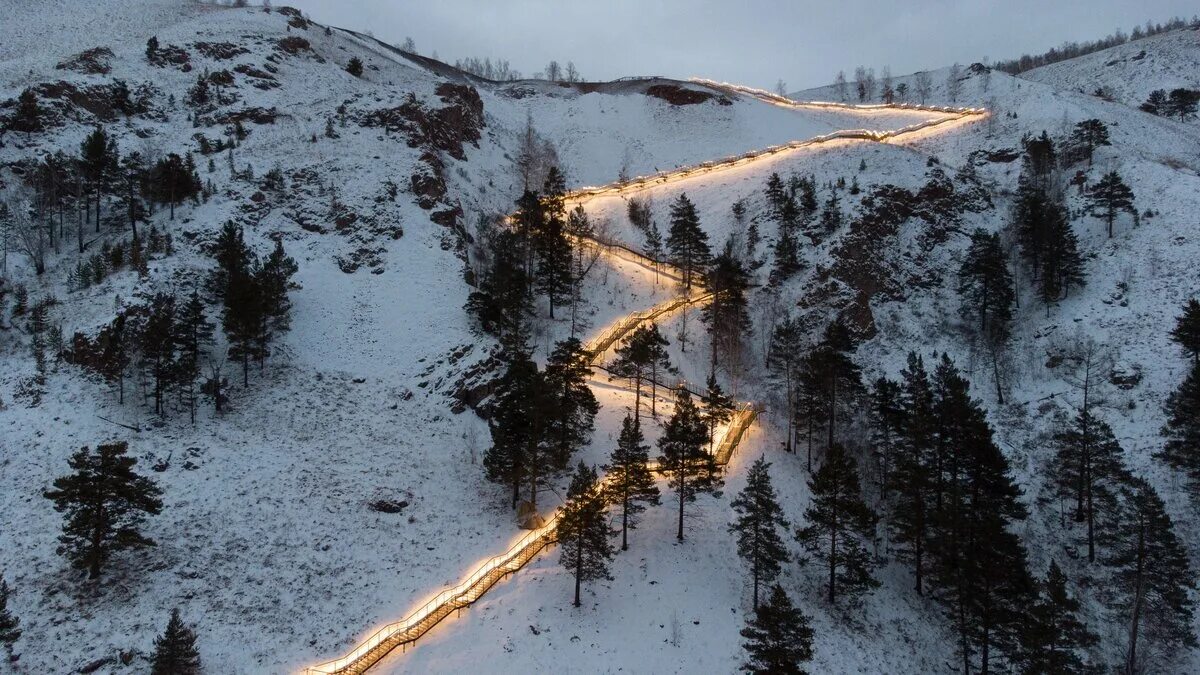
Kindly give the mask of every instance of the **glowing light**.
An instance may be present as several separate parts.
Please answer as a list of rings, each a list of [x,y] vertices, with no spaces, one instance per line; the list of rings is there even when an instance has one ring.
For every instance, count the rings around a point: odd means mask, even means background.
[[[600,197],[617,196],[728,169],[777,155],[836,141],[851,140],[882,142],[923,137],[989,114],[986,109],[890,104],[853,105],[829,102],[800,102],[759,89],[692,77],[695,83],[753,96],[771,104],[793,108],[837,108],[869,113],[902,110],[939,113],[944,116],[885,131],[863,129],[847,130],[752,151],[691,166],[594,187],[585,187],[569,192],[563,201],[568,205],[581,205]],[[505,576],[516,572],[553,541],[561,511],[556,510],[543,527],[524,534],[503,553],[481,562],[461,582],[434,595],[405,618],[377,629],[345,656],[305,669],[311,675],[358,674],[366,671],[395,648],[418,639],[454,611],[470,605]],[[683,308],[708,302],[713,296],[700,289],[698,295],[672,299],[646,310],[622,317],[600,331],[584,348],[589,365],[598,367],[603,356],[614,344],[644,322],[655,321]],[[713,450],[715,463],[725,466],[759,413],[751,403],[740,403]],[[670,279],[681,281],[684,275],[674,266],[650,258],[617,242],[591,238],[587,242],[609,256],[652,269]],[[605,475],[597,489],[600,494],[611,479]],[[509,225],[514,221],[511,215],[504,219]]]

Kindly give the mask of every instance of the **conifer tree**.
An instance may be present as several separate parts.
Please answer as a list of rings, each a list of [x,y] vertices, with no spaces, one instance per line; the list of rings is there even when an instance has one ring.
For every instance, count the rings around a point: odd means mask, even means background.
[[[178,362],[179,380],[183,386],[183,394],[190,413],[191,423],[195,423],[196,402],[195,381],[200,377],[201,361],[205,346],[212,344],[213,326],[206,316],[204,304],[197,291],[193,291],[192,296],[181,306],[175,329],[174,339],[179,349]]]
[[[527,355],[519,354],[509,359],[506,371],[499,382],[493,411],[489,424],[493,444],[484,454],[483,463],[488,480],[512,487],[512,507],[518,506],[522,483],[528,480],[531,485],[531,501],[535,500],[537,488],[544,479],[537,464],[544,448],[546,417],[549,407],[544,377]]]
[[[796,538],[811,556],[824,564],[827,570],[827,599],[831,604],[835,603],[839,593],[854,598],[878,586],[878,582],[872,577],[873,560],[866,544],[872,539],[876,518],[874,512],[862,501],[856,464],[839,444],[834,444],[829,449],[823,464],[809,480],[809,487],[813,497],[812,505],[805,511],[805,520],[810,524],[797,530]]]
[[[683,273],[685,288],[691,289],[693,278],[702,272],[711,257],[707,234],[701,229],[699,216],[694,205],[684,193],[670,206],[671,223],[666,244],[673,264],[680,268]]]
[[[704,276],[706,289],[713,294],[712,300],[701,309],[701,318],[708,326],[711,345],[710,372],[715,371],[719,364],[718,354],[724,354],[732,362],[730,370],[737,372],[744,338],[751,328],[746,292],[750,285],[749,275],[734,254],[732,240],[727,240],[722,253],[715,258]]]
[[[150,394],[154,403],[154,413],[165,417],[165,399],[173,385],[178,372],[176,330],[176,304],[174,296],[159,292],[152,300],[140,336],[140,352],[144,372],[148,372],[152,387]]]
[[[878,466],[878,484],[880,492],[880,502],[887,504],[891,482],[891,472],[902,442],[902,436],[906,420],[899,383],[880,376],[874,383],[870,392],[870,413],[872,434],[871,438],[874,455]]]
[[[708,451],[712,453],[716,427],[730,420],[736,408],[735,401],[724,393],[714,374],[710,374],[706,382],[706,389],[700,400],[702,408],[701,415],[706,425],[708,438]]]
[[[777,172],[773,172],[768,178],[765,190],[765,194],[769,210],[769,215],[773,220],[780,221],[783,213],[785,203],[789,196],[787,192],[782,179]]]
[[[215,299],[224,300],[232,278],[245,276],[254,256],[253,250],[244,242],[244,230],[228,220],[224,225],[213,246],[211,254],[217,265],[210,273],[207,283],[207,292]]]
[[[1170,333],[1172,340],[1181,346],[1186,355],[1191,355],[1194,364],[1200,363],[1200,301],[1192,297],[1185,306],[1181,315],[1177,318],[1176,325]]]
[[[290,313],[292,305],[287,292],[296,287],[291,278],[298,272],[298,264],[285,252],[281,239],[276,239],[274,248],[257,270],[253,284],[259,296],[259,303],[261,311],[256,350],[261,369],[264,360],[270,353],[269,346],[276,336],[289,330],[291,318]]]
[[[837,442],[837,422],[853,405],[863,392],[859,368],[849,356],[855,347],[847,328],[841,319],[836,319],[826,327],[822,340],[804,361],[800,376],[802,387],[811,391],[819,402],[819,407],[804,412],[813,416],[813,420],[824,423],[828,434],[826,448]],[[808,463],[811,472],[811,442]]]
[[[1092,166],[1094,152],[1097,147],[1111,145],[1108,129],[1104,123],[1097,119],[1088,119],[1076,124],[1072,132],[1069,143],[1076,148],[1087,158],[1089,168]]]
[[[238,270],[230,276],[224,296],[224,311],[222,317],[222,324],[229,345],[228,356],[242,362],[244,386],[248,386],[249,365],[251,361],[265,358],[260,338],[267,318],[263,292],[259,282],[261,266],[258,260],[254,258],[247,269]]]
[[[780,537],[779,530],[789,528],[788,523],[779,505],[769,474],[770,463],[760,456],[752,465],[747,475],[747,485],[730,504],[737,514],[735,521],[728,526],[729,531],[737,535],[738,553],[745,561],[751,573],[753,606],[756,611],[759,607],[759,585],[773,583],[781,571],[781,566],[791,558]]]
[[[1018,654],[1025,613],[1032,601],[1033,587],[1021,539],[1011,532],[1009,525],[1027,516],[1006,458],[993,441],[993,433],[978,402],[969,397],[966,383],[944,355],[935,378],[934,497],[930,509],[928,552],[933,594],[955,626],[963,672],[988,672],[996,653],[1012,661]]]
[[[43,127],[42,118],[42,112],[39,105],[37,94],[31,89],[26,88],[19,96],[16,111],[9,123],[9,128],[27,133],[32,133],[41,131]]]
[[[1089,561],[1094,562],[1097,557],[1097,543],[1110,539],[1117,513],[1119,493],[1131,478],[1123,460],[1123,452],[1107,423],[1082,410],[1071,423],[1055,436],[1057,452],[1050,466],[1050,474],[1057,487],[1058,496],[1073,501],[1072,520],[1084,526]]]
[[[1134,480],[1125,497],[1122,517],[1116,545],[1107,562],[1113,571],[1111,587],[1115,592],[1114,606],[1128,627],[1123,673],[1134,673],[1168,669],[1167,665],[1180,649],[1197,647],[1197,640],[1191,629],[1194,624],[1194,602],[1191,595],[1196,589],[1195,575],[1190,566],[1186,549],[1175,533],[1173,523],[1156,491],[1141,478]]]
[[[1031,675],[1050,673],[1066,675],[1081,675],[1093,671],[1083,661],[1080,652],[1096,643],[1097,638],[1080,618],[1080,602],[1067,589],[1067,577],[1052,559],[1046,579],[1041,583],[1038,599],[1030,610],[1030,619],[1022,637],[1023,645],[1022,672]]]
[[[621,550],[628,550],[628,530],[636,528],[638,514],[645,510],[647,504],[658,505],[660,501],[660,493],[648,465],[649,457],[639,423],[627,414],[623,422],[617,446],[612,452],[607,470],[608,501],[619,506],[621,510]]]
[[[19,620],[8,606],[10,590],[6,580],[0,574],[0,644],[3,644],[10,661],[13,661],[13,646],[20,637],[22,633]]]
[[[756,609],[741,632],[748,658],[740,670],[755,675],[807,675],[801,665],[811,660],[813,632],[808,619],[793,603],[779,584],[774,584],[768,601]]]
[[[681,387],[677,393],[675,410],[658,441],[660,470],[669,478],[668,486],[676,493],[678,504],[678,520],[677,539],[683,541],[684,535],[685,502],[694,500],[697,493],[710,491],[716,487],[710,456],[702,450],[708,435],[701,415],[686,388]]]
[[[797,387],[802,356],[804,334],[803,329],[798,320],[790,316],[778,323],[773,330],[769,347],[767,364],[774,379],[782,384],[787,406],[787,430],[785,449],[789,452],[794,451],[795,434],[793,428],[793,424],[796,412]]]
[[[840,228],[843,222],[843,216],[840,205],[840,200],[836,191],[831,191],[830,195],[824,205],[820,218],[821,232],[826,235],[830,234]]]
[[[904,422],[895,469],[891,475],[895,500],[889,524],[893,540],[897,546],[897,557],[912,566],[916,593],[923,594],[925,577],[929,564],[927,551],[934,487],[932,465],[934,426],[933,393],[922,358],[910,352],[907,366],[901,373],[901,398],[904,410]]]
[[[72,455],[68,465],[76,472],[54,480],[54,488],[44,495],[55,502],[55,509],[64,515],[63,533],[60,537],[59,553],[67,557],[75,568],[88,571],[89,579],[97,579],[113,554],[123,550],[154,546],[155,542],[138,532],[146,514],[155,515],[162,510],[161,491],[153,481],[138,474],[133,470],[136,460],[126,455],[128,447],[124,442],[98,445],[94,453],[87,446]]]
[[[1095,184],[1087,190],[1089,205],[1094,215],[1105,220],[1107,224],[1108,237],[1113,238],[1113,225],[1118,214],[1123,211],[1137,217],[1137,213],[1134,204],[1134,195],[1131,189],[1125,184],[1117,171],[1113,170],[1107,173]]]
[[[100,212],[102,196],[116,169],[119,156],[114,139],[107,134],[103,127],[98,125],[82,142],[80,152],[80,167],[84,178],[90,183],[96,202],[95,231],[100,232]]]
[[[998,234],[990,234],[982,229],[976,229],[971,236],[971,243],[959,271],[959,294],[962,300],[962,313],[976,328],[979,335],[1008,335],[1014,300],[1014,291],[1004,252]]]
[[[571,263],[572,259],[572,247],[565,234],[563,218],[548,211],[547,215],[534,241],[535,254],[537,259],[536,276],[536,288],[547,297],[549,304],[549,315],[553,320],[555,307],[563,305],[568,298],[572,285]]]
[[[1166,405],[1167,421],[1162,431],[1166,439],[1163,448],[1156,456],[1175,469],[1184,472],[1190,484],[1191,492],[1194,498],[1200,499],[1200,363],[1193,363],[1191,370],[1178,389],[1169,396]]]
[[[196,637],[192,628],[183,623],[178,609],[173,609],[165,632],[155,640],[155,649],[151,671],[151,675],[199,675],[202,671],[200,657],[196,644]]]
[[[561,546],[560,564],[572,571],[575,578],[574,606],[578,608],[581,604],[581,582],[607,578],[609,562],[614,554],[605,512],[605,502],[600,492],[595,470],[580,462],[568,489],[567,499],[557,526],[556,536]]]
[[[345,69],[351,76],[358,78],[362,77],[364,70],[363,62],[359,57],[355,56],[350,59]]]
[[[544,382],[550,407],[546,412],[547,445],[554,458],[552,464],[564,469],[568,466],[570,456],[587,444],[594,427],[594,419],[599,409],[599,405],[587,382],[592,370],[579,339],[569,338],[556,344],[548,358],[544,373]]]
[[[643,384],[649,379],[652,386],[651,400],[652,411],[656,412],[656,376],[659,369],[670,370],[670,364],[666,349],[669,342],[660,333],[656,323],[640,325],[624,338],[616,350],[616,358],[608,368],[615,376],[631,378],[635,387],[634,419],[640,422],[640,401]]]
[[[480,285],[468,298],[466,309],[477,320],[484,331],[498,338],[505,354],[517,354],[525,351],[530,329],[530,318],[533,313],[521,239],[518,234],[506,230],[498,233],[491,248],[494,258],[489,268],[484,271]]]

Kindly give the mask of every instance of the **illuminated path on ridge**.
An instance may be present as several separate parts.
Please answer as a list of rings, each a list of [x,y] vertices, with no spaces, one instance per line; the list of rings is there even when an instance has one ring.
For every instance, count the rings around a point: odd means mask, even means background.
[[[912,140],[957,128],[989,114],[985,109],[903,105],[851,105],[836,103],[794,101],[762,90],[694,78],[698,84],[735,94],[753,97],[773,105],[797,109],[834,108],[867,114],[903,110],[937,113],[937,117],[894,130],[852,129],[797,141],[602,186],[581,188],[567,194],[565,201],[568,209],[600,198],[630,194],[739,167],[835,141],[888,142],[894,140]],[[362,674],[396,648],[414,642],[450,614],[472,604],[505,577],[520,570],[544,548],[553,543],[560,511],[554,512],[543,527],[526,532],[504,552],[481,563],[456,585],[432,595],[404,618],[376,629],[345,656],[304,669],[307,675]],[[657,321],[689,307],[700,306],[712,299],[702,288],[694,288],[691,295],[684,295],[620,318],[600,330],[585,344],[590,366],[598,367],[613,346],[642,323]],[[751,403],[741,403],[720,436],[715,452],[717,464],[725,466],[758,413]],[[654,261],[620,242],[590,240],[584,244],[597,247],[604,255],[648,268],[656,268],[661,276],[678,281],[681,275],[670,264]]]

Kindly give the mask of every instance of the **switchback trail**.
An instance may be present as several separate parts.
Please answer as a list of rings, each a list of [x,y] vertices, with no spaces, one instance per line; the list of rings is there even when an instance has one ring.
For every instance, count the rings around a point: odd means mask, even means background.
[[[694,81],[735,94],[750,96],[774,105],[795,108],[837,108],[865,113],[911,110],[935,113],[939,116],[895,130],[881,131],[864,129],[846,130],[719,159],[600,186],[580,188],[565,195],[568,208],[600,198],[634,193],[710,173],[724,171],[762,160],[840,140],[878,142],[907,139],[954,128],[988,114],[985,109],[903,105],[854,105],[818,102],[798,102],[760,90],[706,80]],[[450,614],[474,603],[499,581],[528,564],[542,549],[553,543],[561,510],[554,513],[543,527],[528,532],[504,552],[484,562],[453,587],[442,590],[404,618],[375,630],[345,656],[307,668],[307,675],[339,675],[364,673],[396,648],[416,641]],[[588,366],[601,368],[605,353],[642,323],[655,322],[687,308],[703,305],[713,297],[702,289],[695,289],[693,294],[679,296],[643,311],[624,316],[596,332],[585,344]],[[715,463],[725,467],[759,412],[752,403],[740,403],[715,448]],[[669,279],[678,280],[683,276],[670,264],[652,259],[618,241],[590,239],[585,245],[596,246],[603,255],[652,269]]]

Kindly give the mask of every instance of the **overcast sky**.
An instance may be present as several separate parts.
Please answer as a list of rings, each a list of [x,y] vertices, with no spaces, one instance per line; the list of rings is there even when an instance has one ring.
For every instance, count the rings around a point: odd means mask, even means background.
[[[828,84],[839,69],[852,73],[855,65],[890,66],[896,75],[958,62],[966,64],[988,57],[996,61],[1045,50],[1068,40],[1088,40],[1153,19],[1161,22],[1174,15],[1190,15],[1198,11],[1195,0],[785,0],[411,0],[275,0],[301,8],[319,22],[372,33],[378,38],[398,44],[411,35],[420,53],[450,62],[468,56],[504,58],[526,75],[542,70],[551,59],[574,62],[584,78],[603,80],[632,75],[701,76],[771,89],[781,77],[792,90]]]

